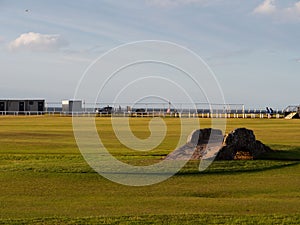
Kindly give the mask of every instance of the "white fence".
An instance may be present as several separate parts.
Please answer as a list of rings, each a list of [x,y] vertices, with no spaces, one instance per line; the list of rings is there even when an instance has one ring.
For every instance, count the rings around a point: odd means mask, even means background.
[[[99,117],[156,117],[160,117],[195,118],[246,118],[262,118],[260,119],[267,118],[284,118],[284,112],[279,112],[272,114],[273,115],[264,112],[250,113],[240,113],[236,112],[232,113],[222,113],[224,112],[217,113],[213,113],[209,112],[203,113],[181,112],[154,111],[140,112],[127,112],[123,111],[108,113],[86,111],[76,112],[67,112],[49,111],[51,112],[24,111],[20,112],[16,111],[1,111],[0,115],[23,116],[45,115],[52,116],[76,116]]]
[[[265,109],[245,109],[244,104],[218,104],[198,103],[194,104],[178,103],[171,104],[170,102],[158,103],[140,103],[136,104],[132,107],[130,103],[122,103],[118,104],[106,103],[85,103],[83,100],[82,110],[79,112],[63,112],[61,103],[57,102],[47,103],[45,105],[44,111],[0,111],[0,115],[7,115],[18,116],[22,115],[26,116],[39,115],[62,116],[78,116],[101,117],[111,117],[109,116],[118,117],[164,117],[207,118],[283,118],[286,110],[272,110],[272,114]]]

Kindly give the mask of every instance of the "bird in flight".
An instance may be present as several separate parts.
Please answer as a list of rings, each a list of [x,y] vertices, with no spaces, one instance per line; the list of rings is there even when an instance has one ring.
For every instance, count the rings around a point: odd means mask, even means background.
[[[25,12],[29,12],[29,9],[26,9]]]

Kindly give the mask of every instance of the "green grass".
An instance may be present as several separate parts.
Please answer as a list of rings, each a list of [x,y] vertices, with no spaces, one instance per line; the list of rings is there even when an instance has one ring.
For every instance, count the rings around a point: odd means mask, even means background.
[[[26,223],[39,224],[106,224],[150,224],[173,224],[177,225],[188,224],[226,224],[230,225],[251,224],[255,225],[260,224],[284,224],[288,225],[299,224],[300,222],[299,218],[294,215],[287,216],[271,215],[251,215],[237,216],[225,215],[197,214],[191,214],[189,215],[184,214],[180,215],[158,215],[136,216],[107,217],[99,217],[73,218],[65,217],[43,218],[39,218],[24,220],[17,219],[15,220],[2,220],[3,224],[21,223],[22,224]]]
[[[300,142],[300,120],[266,119],[231,119],[227,121],[227,132],[239,127],[246,127],[254,130],[257,138],[277,151],[267,156],[262,160],[238,161],[215,161],[206,171],[199,173],[198,168],[199,162],[191,161],[176,175],[161,183],[143,187],[130,187],[117,184],[105,179],[93,171],[83,159],[77,147],[73,135],[71,117],[19,117],[0,117],[0,224],[77,224],[81,223],[114,224],[274,224],[300,224],[300,166],[299,162]],[[179,120],[172,118],[165,119],[168,129],[167,136],[162,144],[148,153],[137,153],[120,144],[112,132],[109,118],[97,118],[97,126],[99,134],[107,148],[120,159],[131,164],[150,164],[159,160],[166,154],[174,149],[179,136]],[[151,133],[147,129],[149,118],[131,118],[130,123],[135,135],[140,138],[146,138]],[[201,127],[210,127],[210,119],[200,119]]]

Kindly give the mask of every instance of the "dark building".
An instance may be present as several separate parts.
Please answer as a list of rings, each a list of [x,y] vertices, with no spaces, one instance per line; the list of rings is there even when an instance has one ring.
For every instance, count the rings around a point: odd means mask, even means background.
[[[45,100],[41,99],[11,99],[1,100],[0,98],[0,114],[22,113],[37,113],[35,114],[43,113],[45,110]]]

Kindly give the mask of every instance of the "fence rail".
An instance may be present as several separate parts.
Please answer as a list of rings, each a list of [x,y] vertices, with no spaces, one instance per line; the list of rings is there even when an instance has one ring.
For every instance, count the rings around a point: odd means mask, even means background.
[[[167,112],[162,110],[160,111],[135,112],[121,111],[117,111],[109,113],[105,112],[104,113],[100,112],[85,111],[75,112],[50,111],[0,111],[0,115],[5,116],[5,115],[18,116],[40,116],[44,115],[49,116],[75,116],[96,117],[164,117],[169,118],[167,117],[184,118],[262,118],[260,119],[267,118],[284,118],[284,111],[278,111],[273,114],[269,114],[262,111],[236,112],[193,112],[189,111],[175,112]]]

